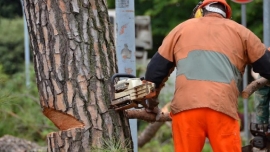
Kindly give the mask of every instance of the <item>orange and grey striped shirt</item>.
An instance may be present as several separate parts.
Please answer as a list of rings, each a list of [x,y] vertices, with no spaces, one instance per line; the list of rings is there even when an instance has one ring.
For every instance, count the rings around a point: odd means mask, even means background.
[[[265,78],[270,79],[270,51],[267,51],[265,46],[257,36],[245,27],[229,19],[226,19],[217,14],[209,14],[204,17],[190,19],[176,26],[165,38],[157,53],[153,57],[147,67],[145,79],[155,83],[158,90],[162,87],[174,68],[177,70],[176,75],[175,90],[174,97],[171,104],[171,112],[175,114],[182,111],[197,108],[207,107],[226,114],[238,120],[237,110],[238,106],[237,99],[239,95],[239,89],[246,64],[252,64],[253,70]]]

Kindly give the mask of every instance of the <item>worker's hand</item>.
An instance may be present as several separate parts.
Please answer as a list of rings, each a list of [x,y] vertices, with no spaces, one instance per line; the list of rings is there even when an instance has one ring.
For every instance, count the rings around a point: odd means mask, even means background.
[[[154,98],[150,98],[146,100],[146,104],[148,108],[145,108],[146,112],[150,113],[154,113],[156,116],[156,121],[160,119],[161,115],[161,111],[158,107],[159,102],[157,97],[152,97]]]
[[[154,98],[149,98],[146,100],[146,104],[148,108],[149,109],[155,109],[153,108],[158,107],[159,102],[157,97],[152,97]]]
[[[151,109],[145,108],[146,112],[155,114],[156,116],[156,121],[160,119],[162,114],[162,112],[158,107],[157,105],[156,107],[155,107]]]
[[[160,109],[159,110],[158,106],[155,107],[150,109],[151,108],[145,108],[146,112],[150,113],[154,113],[157,114],[158,113]]]

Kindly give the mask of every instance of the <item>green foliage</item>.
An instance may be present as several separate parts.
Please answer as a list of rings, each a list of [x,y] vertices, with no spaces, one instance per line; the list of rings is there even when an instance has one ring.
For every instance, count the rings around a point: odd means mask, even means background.
[[[174,151],[173,148],[173,142],[172,138],[171,129],[168,125],[163,125],[156,134],[151,140],[151,141],[146,144],[141,148],[137,149],[141,152],[170,152]],[[146,124],[142,126],[145,126],[150,123],[148,123],[145,122]],[[143,129],[142,127],[141,129]]]
[[[115,8],[115,0],[107,0],[107,3],[108,9],[111,9]]]
[[[246,27],[256,34],[259,38],[263,40],[263,0],[254,0],[250,3],[246,4],[246,15],[245,13],[246,19]],[[241,4],[238,4],[227,0],[228,4],[231,6],[232,10],[232,19],[240,24],[242,24],[242,8]]]
[[[162,41],[167,34],[172,29],[178,24],[188,19],[189,19],[193,9],[199,1],[195,0],[191,0],[187,1],[181,0],[165,0],[167,1],[153,0],[150,1],[146,0],[136,0],[135,3],[135,14],[138,15],[149,15],[151,18],[151,23],[153,38],[153,50],[149,52],[149,57],[151,57],[157,50],[160,45],[161,45]]]
[[[6,19],[2,18],[1,20],[0,18],[0,55],[1,53],[0,60],[1,65],[2,64],[3,68],[3,72],[7,74],[13,74],[15,73],[23,70],[24,56],[24,35],[23,31],[24,27],[22,18],[10,19]]]
[[[253,2],[247,5],[247,27],[252,31],[263,41],[263,0],[254,0]]]
[[[123,145],[120,140],[116,139],[107,140],[105,139],[102,141],[104,142],[104,146],[103,148],[93,147],[91,148],[91,152],[125,152],[130,151],[132,150],[125,147],[123,147]],[[127,141],[126,140],[127,145],[129,145],[131,144]]]
[[[171,30],[178,24],[190,18],[193,9],[197,4],[201,0],[168,0],[164,1],[156,0],[135,0],[135,15],[149,15],[151,18],[151,22],[153,38],[153,50],[149,50],[149,58],[151,58],[161,44],[163,39],[168,33]],[[255,33],[258,37],[262,39],[263,31],[263,24],[262,19],[263,17],[262,0],[254,0],[253,2],[246,4],[246,18],[247,22],[246,24],[249,29]],[[241,24],[241,5],[228,0],[227,3],[231,6],[232,10],[232,19],[240,24]],[[114,8],[115,1],[108,0],[108,4],[109,8]]]
[[[21,9],[22,7],[20,1],[21,0],[0,0],[0,17],[7,18],[11,18],[22,17],[22,9]]]
[[[0,89],[1,87],[0,96],[0,114],[1,112],[0,119],[1,123],[0,124],[0,137],[7,134],[26,139],[44,145],[46,141],[46,135],[50,132],[57,130],[55,126],[42,114],[41,109],[39,103],[38,93],[37,88],[35,82],[35,78],[33,68],[31,71],[31,77],[32,79],[29,87],[26,87],[24,73],[17,73],[11,76],[7,76],[0,68]]]

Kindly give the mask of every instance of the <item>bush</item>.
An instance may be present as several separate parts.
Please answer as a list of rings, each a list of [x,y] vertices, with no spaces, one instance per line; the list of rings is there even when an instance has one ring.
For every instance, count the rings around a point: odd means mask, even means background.
[[[0,55],[1,53],[0,60],[1,65],[2,64],[3,72],[9,74],[9,75],[13,74],[17,72],[21,72],[23,70],[24,56],[24,25],[23,20],[22,18],[10,19],[1,18],[0,21]]]
[[[3,69],[2,71],[0,67],[0,85],[1,89],[0,94],[0,114],[1,112],[0,119],[1,120],[0,127],[0,137],[7,134],[26,139],[44,145],[46,142],[46,135],[50,132],[57,130],[55,126],[42,114],[41,109],[39,103],[39,98],[35,80],[34,72],[31,68],[31,81],[30,86],[27,87],[25,81],[25,77],[23,72],[17,73],[11,76],[10,77],[3,73]]]

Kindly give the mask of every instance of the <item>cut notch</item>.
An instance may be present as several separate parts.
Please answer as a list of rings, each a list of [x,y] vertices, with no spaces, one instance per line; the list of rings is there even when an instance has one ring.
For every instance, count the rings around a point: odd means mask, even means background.
[[[73,128],[80,128],[84,127],[84,124],[75,118],[73,116],[51,108],[44,108],[43,110],[43,114],[49,119],[53,122],[56,127],[61,130],[67,130]]]

